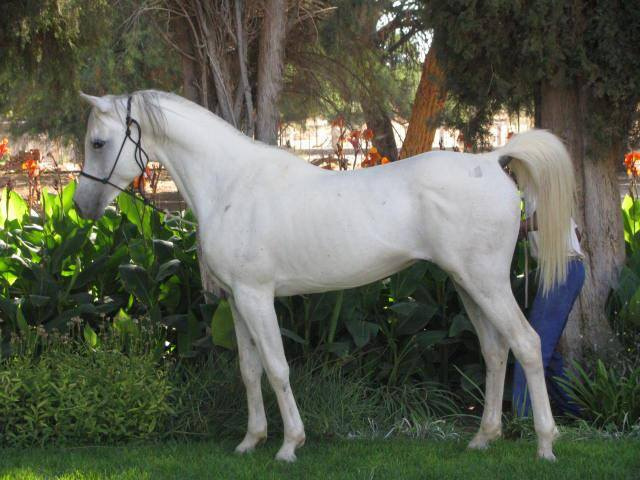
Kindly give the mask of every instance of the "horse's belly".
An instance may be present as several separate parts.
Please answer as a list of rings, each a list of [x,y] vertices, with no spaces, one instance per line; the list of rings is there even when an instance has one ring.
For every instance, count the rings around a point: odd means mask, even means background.
[[[368,284],[387,277],[413,264],[419,259],[408,253],[406,254],[397,254],[387,257],[372,258],[368,255],[358,256],[347,258],[339,255],[334,258],[329,257],[316,263],[308,268],[286,272],[282,271],[277,276],[275,284],[275,296],[284,296],[315,293],[352,288]]]

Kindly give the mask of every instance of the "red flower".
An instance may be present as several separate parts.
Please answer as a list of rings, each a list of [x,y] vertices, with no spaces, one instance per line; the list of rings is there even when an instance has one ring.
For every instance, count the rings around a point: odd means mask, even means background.
[[[343,128],[345,124],[344,118],[342,116],[338,116],[334,121],[332,121],[331,125],[335,127]]]
[[[10,150],[8,146],[8,139],[5,137],[0,143],[0,157],[2,157],[6,154],[10,153]]]
[[[628,177],[636,178],[640,177],[640,151],[633,151],[627,154],[626,153],[624,160],[624,164],[627,170]]]
[[[40,166],[38,162],[34,159],[29,159],[22,163],[21,167],[22,169],[27,171],[28,175],[30,178],[34,178],[35,176],[39,175],[40,171]]]

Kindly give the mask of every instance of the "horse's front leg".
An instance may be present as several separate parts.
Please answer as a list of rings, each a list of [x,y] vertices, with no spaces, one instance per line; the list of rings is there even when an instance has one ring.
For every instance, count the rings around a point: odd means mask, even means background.
[[[256,345],[252,339],[245,323],[238,311],[232,298],[230,302],[233,315],[239,355],[240,370],[246,390],[248,409],[248,421],[247,432],[243,440],[236,448],[236,453],[244,453],[252,451],[257,445],[267,438],[267,422],[265,414],[261,388],[261,381],[263,368]]]
[[[284,442],[277,454],[276,459],[287,461],[292,461],[296,460],[295,449],[304,444],[305,438],[304,427],[294,398],[289,383],[289,369],[286,359],[276,315],[272,290],[241,286],[233,289],[235,305],[248,330],[251,337],[254,341],[271,385],[276,395],[284,426]]]

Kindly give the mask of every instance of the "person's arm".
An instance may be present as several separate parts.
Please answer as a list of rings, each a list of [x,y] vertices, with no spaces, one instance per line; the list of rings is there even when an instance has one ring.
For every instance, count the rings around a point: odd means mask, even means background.
[[[523,238],[528,231],[534,231],[538,230],[537,215],[535,211],[531,217],[524,219],[526,220],[521,220],[520,225],[520,237]],[[581,242],[582,236],[579,230],[576,225],[575,233],[579,243]]]

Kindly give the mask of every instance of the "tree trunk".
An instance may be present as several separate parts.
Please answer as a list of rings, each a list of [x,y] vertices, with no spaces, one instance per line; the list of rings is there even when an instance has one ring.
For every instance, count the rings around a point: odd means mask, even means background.
[[[264,16],[260,37],[258,64],[257,109],[256,138],[266,143],[275,145],[277,141],[277,129],[279,117],[278,102],[282,87],[287,19],[287,0],[266,0]]]
[[[198,87],[200,74],[198,62],[194,59],[196,55],[193,48],[194,41],[191,38],[188,24],[186,19],[182,18],[175,19],[175,42],[180,50],[182,62],[183,92],[184,97],[196,103],[201,103],[200,93]]]
[[[586,89],[576,85],[565,87],[545,82],[541,85],[540,98],[540,119],[542,127],[550,130],[564,140],[574,163],[576,176],[576,222],[582,234],[581,246],[585,254],[586,279],[581,294],[573,308],[564,334],[562,348],[570,359],[580,359],[591,350],[600,356],[606,356],[618,346],[605,313],[605,304],[611,288],[616,286],[625,255],[623,230],[620,209],[620,198],[616,165],[621,161],[623,149],[622,139],[614,139],[607,145],[598,144],[586,122],[590,115],[590,109],[598,108]]]
[[[432,45],[425,59],[419,85],[417,90],[405,139],[402,148],[400,158],[407,158],[431,150],[435,135],[438,117],[444,106],[445,95],[441,88],[442,83],[442,73],[437,63],[434,47]]]
[[[372,98],[366,98],[360,102],[364,115],[367,126],[374,132],[373,144],[381,155],[386,157],[391,161],[396,161],[398,158],[398,151],[396,143],[391,119],[388,113],[377,104],[371,104]]]

